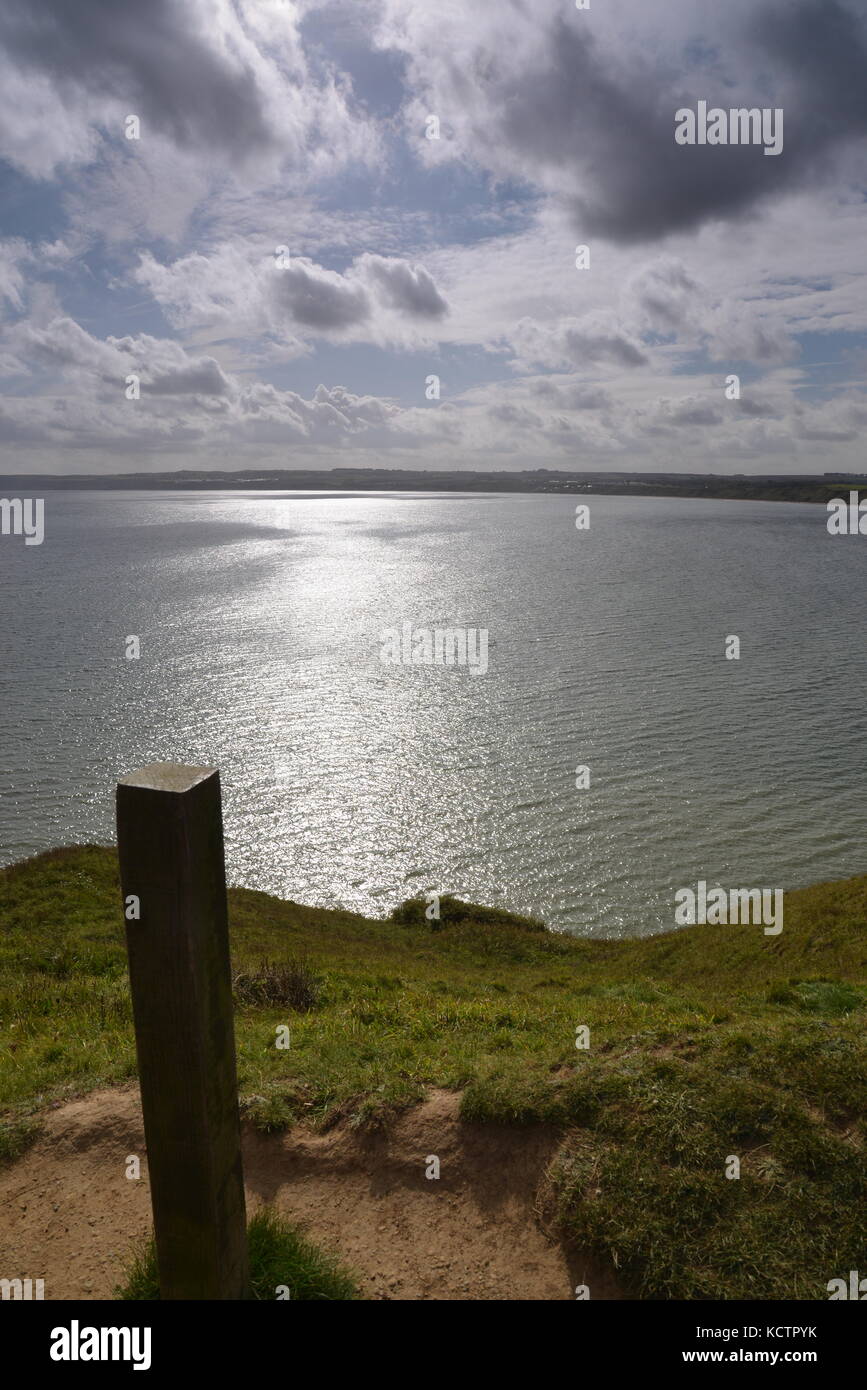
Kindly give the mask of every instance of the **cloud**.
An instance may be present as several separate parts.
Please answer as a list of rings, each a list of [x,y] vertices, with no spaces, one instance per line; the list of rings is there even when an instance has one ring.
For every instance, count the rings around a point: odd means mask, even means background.
[[[799,348],[783,325],[774,319],[774,300],[756,303],[737,301],[715,295],[688,272],[681,259],[665,254],[638,268],[628,280],[621,298],[621,308],[624,318],[638,335],[654,335],[675,341],[681,349],[701,350],[714,361],[751,362],[760,365],[788,362],[798,356]]]
[[[776,413],[774,407],[771,403],[741,396],[737,403],[737,407],[744,415],[754,418],[764,419],[773,418]]]
[[[25,282],[22,270],[22,263],[29,258],[30,252],[26,243],[20,237],[0,242],[0,298],[14,309],[21,310],[24,304],[23,295]]]
[[[672,256],[664,256],[641,268],[632,275],[626,288],[625,298],[632,303],[640,331],[674,336],[684,330],[694,331],[700,320],[702,295],[700,287],[686,269],[682,261]]]
[[[407,261],[397,258],[390,258],[366,253],[359,260],[360,273],[370,279],[382,292],[384,297],[393,307],[414,317],[425,319],[438,319],[448,313],[448,304],[437,288],[433,278],[423,266],[412,266]]]
[[[145,390],[158,395],[205,395],[222,396],[228,394],[229,382],[216,360],[208,357],[203,357],[196,362],[177,370],[164,372],[153,377],[145,386]]]
[[[74,6],[55,0],[6,0],[0,18],[0,40],[8,54],[23,66],[48,76],[61,90],[93,88],[122,102],[182,147],[208,145],[237,155],[272,138],[255,72],[239,51],[218,51],[200,5],[189,1],[180,7],[172,0],[142,0],[120,10],[113,0],[77,0]]]
[[[190,354],[178,343],[144,334],[119,338],[96,339],[69,316],[59,316],[43,324],[24,319],[8,329],[3,343],[18,360],[20,370],[37,368],[58,373],[60,377],[79,383],[88,383],[105,397],[123,397],[128,375],[137,375],[143,392],[169,396],[226,395],[230,388],[229,380],[213,357]]]
[[[772,321],[763,306],[722,303],[708,313],[703,336],[707,352],[713,361],[749,362],[759,365],[767,365],[792,361],[800,355],[800,348],[783,326]]]
[[[34,272],[52,272],[62,268],[68,264],[73,254],[72,249],[62,240],[32,244],[19,237],[0,240],[0,302],[10,313],[23,312],[35,288]]]
[[[24,320],[8,329],[3,343],[30,362],[31,369],[54,374],[40,396],[7,397],[4,419],[5,438],[105,451],[106,462],[119,446],[162,453],[174,451],[181,440],[219,447],[241,444],[336,446],[344,439],[369,435],[382,442],[399,426],[403,411],[390,401],[354,393],[341,386],[319,386],[309,398],[264,382],[243,383],[222,369],[215,357],[190,354],[177,342],[145,335],[97,339],[66,315],[42,325]],[[139,377],[141,398],[130,399],[125,392],[129,376]]]
[[[134,279],[149,290],[175,327],[182,330],[217,328],[222,336],[253,336],[268,332],[290,356],[304,351],[303,342],[307,337],[379,342],[406,342],[419,335],[425,339],[424,324],[434,324],[448,312],[448,303],[427,269],[400,258],[362,253],[343,273],[325,268],[305,256],[264,254],[260,243],[239,240],[216,247],[207,255],[196,252],[165,265],[148,252],[142,255]]]
[[[370,313],[370,301],[364,286],[337,273],[325,269],[305,259],[293,259],[288,267],[277,270],[274,279],[275,289],[274,298],[278,305],[284,306],[290,319],[295,323],[317,330],[342,329],[361,322],[368,318]]]
[[[363,435],[373,430],[380,436],[401,414],[399,407],[374,397],[356,395],[339,386],[330,388],[320,384],[309,400],[292,391],[282,391],[266,383],[255,383],[239,391],[226,425],[229,436],[250,441],[281,443],[301,442],[331,446],[339,443],[341,439]]]
[[[299,7],[267,0],[140,0],[124,6],[109,0],[6,0],[0,11],[0,104],[1,154],[33,177],[46,178],[59,166],[79,165],[120,144],[127,156],[158,162],[161,146],[206,160],[216,182],[247,167],[276,169],[284,161],[299,175],[335,167],[345,158],[376,158],[380,148],[372,124],[353,100],[351,87],[329,67],[310,68],[298,31]],[[130,113],[141,118],[141,140],[127,142],[123,123]]]
[[[563,201],[581,233],[626,244],[651,241],[722,218],[739,217],[771,195],[830,173],[836,157],[867,132],[867,31],[864,14],[840,0],[800,0],[784,5],[738,0],[723,7],[673,5],[669,13],[635,0],[617,7],[618,13],[578,12],[558,0],[491,8],[441,2],[433,12],[425,0],[388,0],[378,42],[405,54],[409,65],[407,120],[419,126],[426,111],[440,114],[445,134],[441,141],[419,141],[419,159],[436,162],[463,157],[503,177],[520,178]],[[702,99],[719,106],[781,106],[786,112],[784,151],[774,159],[765,157],[761,148],[686,146],[674,142],[675,111]],[[701,43],[689,44],[692,26],[701,32]]]
[[[520,320],[509,340],[515,354],[515,364],[523,367],[540,366],[559,368],[570,365],[586,367],[601,363],[612,363],[625,369],[645,365],[649,359],[642,347],[617,321],[613,314],[600,310],[578,318],[560,320],[554,327],[541,325],[529,318]]]
[[[546,378],[540,378],[527,383],[533,395],[552,407],[573,411],[612,409],[615,400],[609,390],[600,387],[587,385],[574,381],[557,381]]]
[[[694,402],[681,405],[670,414],[670,422],[675,425],[696,425],[700,426],[721,424],[723,417],[720,410],[703,403]]]
[[[544,423],[543,417],[529,408],[504,402],[489,408],[489,417],[494,421],[524,430],[540,430]]]
[[[21,394],[7,399],[0,430],[34,458],[65,453],[113,470],[126,452],[170,466],[356,462],[443,466],[622,460],[619,467],[668,466],[675,447],[688,467],[855,467],[866,417],[861,365],[847,347],[867,335],[866,211],[857,138],[866,128],[864,0],[667,0],[664,6],[629,0],[577,12],[570,0],[504,0],[499,6],[423,0],[80,0],[10,0],[0,13],[0,158],[5,157],[10,237],[0,243],[0,371]],[[769,159],[758,149],[677,146],[673,113],[703,97],[711,104],[784,107],[785,151]],[[735,370],[745,383],[741,401],[723,401],[725,375]],[[442,400],[425,403],[421,385],[431,372],[443,379]],[[576,269],[574,247],[590,242],[592,269]],[[141,139],[124,139],[124,117],[141,116]],[[439,114],[442,139],[424,138],[427,114]],[[127,376],[140,377],[141,399],[125,400]],[[389,398],[365,394],[375,379],[388,381]]]
[[[656,382],[648,371],[632,376],[632,394],[566,376],[489,383],[433,407],[404,407],[392,400],[321,383],[309,396],[265,381],[241,381],[211,356],[189,352],[176,342],[147,335],[97,338],[66,315],[42,323],[22,320],[0,334],[0,352],[14,348],[42,376],[39,394],[6,395],[0,415],[0,439],[7,448],[9,472],[26,466],[54,471],[76,462],[81,470],[115,471],[119,454],[151,467],[333,467],[337,458],[350,458],[357,467],[381,466],[386,453],[392,466],[460,467],[525,466],[608,466],[660,468],[670,465],[672,448],[700,451],[703,463],[719,470],[785,458],[786,468],[815,468],[814,448],[821,444],[827,467],[857,467],[857,451],[867,413],[867,390],[852,390],[842,399],[807,405],[797,397],[798,370],[782,369],[742,401],[724,401],[722,381],[713,376]],[[130,373],[141,377],[141,399],[128,400],[124,386]]]

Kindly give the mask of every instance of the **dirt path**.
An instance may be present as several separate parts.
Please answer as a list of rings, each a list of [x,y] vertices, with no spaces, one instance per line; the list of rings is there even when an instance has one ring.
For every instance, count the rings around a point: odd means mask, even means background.
[[[402,1116],[387,1135],[355,1131],[344,1125],[320,1135],[299,1128],[275,1137],[245,1131],[244,1158],[249,1211],[268,1202],[303,1225],[311,1237],[335,1250],[360,1276],[365,1297],[383,1299],[571,1299],[576,1283],[589,1283],[592,1298],[618,1297],[614,1283],[591,1262],[570,1257],[543,1235],[532,1215],[536,1191],[558,1141],[555,1133],[535,1128],[510,1128],[461,1124],[457,1117],[459,1097],[451,1092],[431,1092],[426,1102]],[[42,1138],[19,1162],[0,1171],[0,1277],[45,1278],[45,1299],[111,1297],[131,1243],[150,1229],[150,1202],[138,1089],[100,1091],[50,1112]],[[131,1153],[142,1157],[140,1182],[126,1178],[126,1159]],[[440,1180],[424,1177],[428,1154],[440,1158]]]

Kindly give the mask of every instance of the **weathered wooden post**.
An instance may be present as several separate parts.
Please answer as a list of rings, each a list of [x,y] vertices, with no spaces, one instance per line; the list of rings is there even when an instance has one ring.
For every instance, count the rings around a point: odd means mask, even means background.
[[[249,1296],[244,1188],[241,1158],[219,770],[158,762],[122,778],[117,784],[117,833],[141,1093],[162,1299],[239,1299]]]

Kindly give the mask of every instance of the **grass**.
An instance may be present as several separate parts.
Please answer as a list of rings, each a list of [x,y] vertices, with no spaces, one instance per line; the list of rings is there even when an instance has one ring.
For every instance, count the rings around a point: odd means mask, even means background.
[[[257,969],[238,972],[233,979],[233,990],[235,1001],[242,1004],[281,1006],[293,1010],[304,1012],[316,1007],[320,998],[321,984],[306,960],[292,960],[286,963],[274,962],[264,959]]]
[[[252,1296],[258,1300],[290,1299],[299,1301],[352,1300],[361,1297],[353,1275],[341,1267],[337,1260],[311,1243],[293,1226],[268,1207],[259,1210],[248,1222],[248,1243]],[[132,1256],[125,1283],[115,1290],[115,1298],[125,1301],[152,1301],[160,1299],[160,1291],[155,1242],[152,1234]]]
[[[29,1148],[39,1135],[42,1127],[38,1120],[30,1116],[14,1116],[0,1121],[0,1162],[8,1162],[17,1159]]]
[[[625,1289],[642,1298],[827,1298],[827,1280],[867,1266],[867,886],[866,876],[786,893],[784,931],[774,938],[751,926],[698,926],[628,941],[579,940],[547,932],[539,922],[442,898],[439,923],[426,920],[423,902],[406,904],[387,921],[302,906],[239,888],[229,893],[240,1092],[244,1115],[264,1131],[298,1122],[382,1126],[434,1086],[461,1090],[463,1117],[491,1124],[552,1122],[564,1131],[548,1198],[550,1214],[569,1236],[616,1266]],[[18,1153],[46,1104],[136,1076],[116,855],[109,849],[85,847],[51,852],[0,872],[0,1117]],[[577,1026],[590,1027],[590,1048],[575,1048]],[[730,1155],[740,1160],[740,1179],[724,1176]]]

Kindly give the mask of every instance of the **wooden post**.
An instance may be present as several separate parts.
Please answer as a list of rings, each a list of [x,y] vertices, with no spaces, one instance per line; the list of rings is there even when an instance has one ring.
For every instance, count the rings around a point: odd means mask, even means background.
[[[239,1299],[249,1296],[245,1204],[240,1141],[219,770],[160,762],[121,778],[117,787],[117,831],[138,1064],[162,1299]]]

